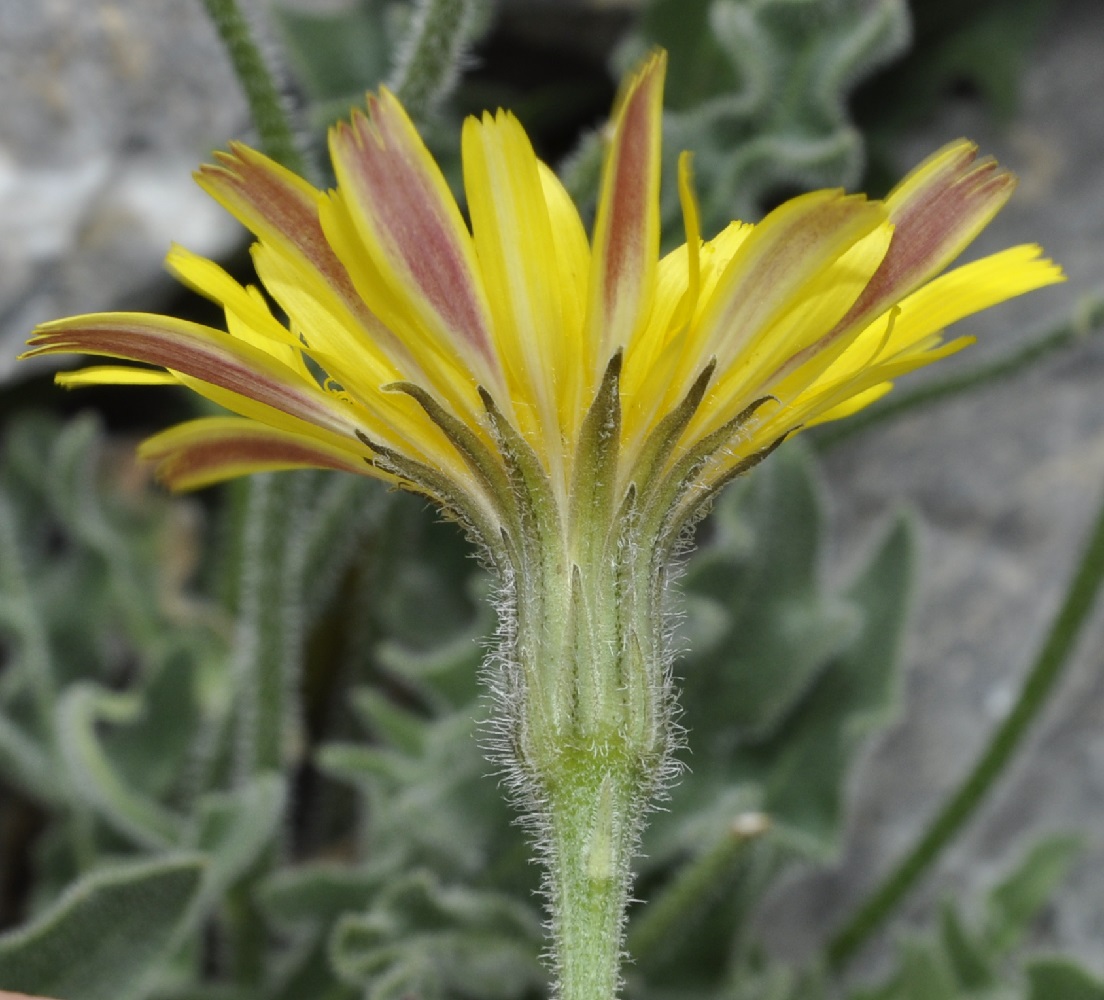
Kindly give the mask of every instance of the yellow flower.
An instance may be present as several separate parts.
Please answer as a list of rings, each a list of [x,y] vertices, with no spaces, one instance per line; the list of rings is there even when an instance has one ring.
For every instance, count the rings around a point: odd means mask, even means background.
[[[693,505],[797,429],[848,415],[885,393],[895,377],[955,352],[969,340],[942,341],[943,328],[965,316],[1063,277],[1035,245],[1018,246],[940,275],[1008,199],[1014,179],[964,140],[949,145],[920,165],[883,202],[825,189],[789,200],[755,225],[736,222],[703,242],[686,153],[678,179],[687,243],[660,259],[658,203],[664,54],[656,53],[626,82],[614,112],[594,232],[588,241],[577,209],[552,171],[538,160],[520,123],[506,111],[466,121],[463,132],[463,174],[470,226],[399,102],[384,89],[329,136],[337,187],[322,192],[255,151],[237,145],[197,173],[198,182],[254,234],[253,259],[262,284],[288,322],[278,320],[260,290],[239,285],[215,263],[173,247],[166,264],[177,277],[224,308],[227,331],[164,316],[109,312],[46,323],[36,330],[27,355],[81,352],[146,363],[156,368],[96,367],[57,376],[62,385],[182,383],[236,414],[195,419],[156,435],[141,447],[169,486],[191,488],[256,471],[318,465],[376,476],[432,496],[486,538],[517,527],[516,494],[539,478],[548,502],[564,512],[596,484],[617,499],[651,490],[689,518]]]

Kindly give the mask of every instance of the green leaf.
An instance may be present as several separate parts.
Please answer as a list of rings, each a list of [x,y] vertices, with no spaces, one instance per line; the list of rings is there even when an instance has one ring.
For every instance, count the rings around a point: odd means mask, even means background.
[[[203,797],[198,804],[198,829],[196,835],[196,846],[211,858],[208,892],[223,892],[251,869],[268,847],[274,843],[281,829],[286,805],[286,783],[282,774],[261,774],[246,786],[229,793],[211,793]]]
[[[57,779],[57,770],[53,765],[47,752],[4,715],[0,712],[0,777],[38,800],[56,804],[62,796],[62,790]]]
[[[1058,958],[1048,958],[1034,961],[1027,966],[1027,972],[1029,987],[1028,1000],[1104,1000],[1104,983],[1069,961]]]
[[[119,773],[129,785],[151,796],[167,797],[175,791],[182,772],[192,765],[193,741],[202,720],[197,702],[197,673],[194,659],[179,650],[168,655],[164,663],[152,665],[128,692],[140,699],[142,708],[138,716],[104,734],[103,745]]]
[[[915,941],[904,944],[902,963],[896,996],[903,1000],[951,1000],[959,995],[950,965],[936,947]]]
[[[139,719],[144,708],[136,694],[111,692],[89,683],[76,683],[67,688],[58,705],[58,731],[62,754],[73,786],[81,797],[118,831],[143,846],[165,848],[179,840],[183,825],[182,819],[143,794],[125,781],[106,753],[97,733],[97,723],[128,723]]]
[[[1067,875],[1077,856],[1083,848],[1083,841],[1075,836],[1061,834],[1046,838],[1032,848],[1017,868],[994,889],[989,897],[986,936],[992,950],[999,954],[1014,948],[1028,931],[1030,925]]]
[[[776,821],[799,833],[813,851],[828,855],[836,848],[843,819],[843,793],[849,767],[863,740],[894,717],[898,704],[897,667],[910,601],[916,550],[910,523],[902,517],[890,530],[865,569],[846,594],[849,604],[861,613],[861,627],[850,645],[821,672],[783,728],[767,742],[747,748],[741,755],[740,770],[763,784],[763,808]]]
[[[540,921],[534,910],[504,895],[444,886],[426,872],[415,872],[393,879],[387,890],[376,897],[366,913],[345,915],[335,924],[329,951],[337,974],[346,982],[365,985],[368,996],[390,996],[392,983],[402,980],[416,996],[448,996],[458,993],[495,1000],[511,1000],[543,984],[545,974],[538,960],[541,939]]]
[[[363,686],[352,694],[351,705],[359,717],[364,720],[375,736],[381,738],[401,752],[415,754],[423,749],[425,736],[425,719],[396,704],[374,688]]]
[[[907,48],[910,16],[905,0],[756,0],[645,0],[639,28],[622,47],[616,60],[624,70],[651,46],[663,46],[669,51],[664,171],[670,176],[679,150],[694,151],[704,233],[709,237],[734,218],[755,219],[780,187],[850,185],[858,180],[864,160],[864,138],[851,119],[848,96],[857,83]],[[665,237],[670,243],[682,239],[681,211],[672,186],[664,192],[662,210]]]
[[[399,857],[431,865],[454,876],[462,872],[493,878],[502,873],[509,880],[526,868],[522,835],[509,824],[509,813],[498,785],[487,773],[488,766],[475,737],[475,715],[479,708],[475,706],[426,721],[419,751],[406,755],[397,749],[335,743],[320,747],[316,761],[325,772],[363,788],[369,795],[370,838],[376,858],[392,850]]]
[[[344,97],[352,104],[360,103],[365,90],[375,87],[386,74],[390,63],[390,47],[382,3],[364,2],[334,13],[320,14],[293,10],[276,4],[273,10],[289,55],[300,79],[314,100],[321,101]]]
[[[976,939],[965,927],[953,906],[948,903],[943,906],[941,913],[941,942],[959,985],[969,990],[977,990],[994,986],[996,982],[996,976],[990,956],[986,954],[984,944]]]
[[[0,981],[4,988],[64,1000],[135,1000],[147,996],[153,978],[186,928],[190,927],[206,864],[194,855],[179,855],[148,863],[136,863],[97,872],[76,882],[51,909],[30,925],[0,938]]]
[[[394,875],[391,871],[368,870],[340,865],[319,863],[301,867],[277,870],[255,889],[259,905],[268,918],[283,927],[316,924],[328,925],[347,912],[360,912],[365,910],[372,895],[377,891],[387,875]]]
[[[696,730],[722,736],[715,753],[735,735],[743,742],[758,741],[774,733],[818,674],[854,637],[860,623],[853,604],[828,593],[821,583],[819,560],[824,518],[821,491],[805,449],[790,446],[781,450],[755,474],[747,491],[731,490],[719,500],[713,526],[716,536],[691,563],[686,574],[686,593],[699,602],[710,600],[725,611],[727,628],[710,647],[693,649],[684,668],[683,696],[687,722]],[[695,747],[696,757],[711,750],[698,740]]]

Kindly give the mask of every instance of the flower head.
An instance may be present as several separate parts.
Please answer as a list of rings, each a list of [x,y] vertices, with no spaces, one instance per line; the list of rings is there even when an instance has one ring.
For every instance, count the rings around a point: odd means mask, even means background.
[[[663,53],[655,53],[627,80],[615,108],[593,235],[589,240],[571,198],[508,111],[469,119],[463,129],[463,169],[468,221],[397,99],[384,89],[329,136],[337,187],[324,193],[248,147],[236,145],[197,173],[199,183],[254,234],[253,260],[266,293],[240,285],[214,263],[173,247],[166,261],[171,272],[225,310],[227,331],[163,316],[122,312],[82,316],[44,324],[34,334],[28,355],[83,351],[155,367],[95,367],[57,376],[60,383],[182,383],[233,413],[189,421],[150,438],[141,448],[171,487],[189,488],[256,471],[309,466],[344,469],[397,483],[436,498],[491,546],[520,528],[528,495],[567,525],[580,505],[599,503],[613,514],[628,500],[677,529],[710,493],[799,428],[848,415],[888,391],[894,378],[961,349],[969,340],[942,341],[942,328],[964,316],[1062,277],[1034,245],[1019,246],[941,274],[1008,199],[1014,179],[964,140],[948,145],[918,167],[883,202],[828,189],[793,198],[754,225],[735,222],[710,240],[700,234],[688,154],[678,167],[687,242],[660,259],[658,214]]]

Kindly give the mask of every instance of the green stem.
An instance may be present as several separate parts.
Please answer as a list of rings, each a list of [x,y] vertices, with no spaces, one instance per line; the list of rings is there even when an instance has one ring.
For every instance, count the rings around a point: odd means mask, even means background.
[[[455,82],[463,53],[472,33],[472,25],[485,0],[417,0],[411,15],[410,29],[401,46],[390,86],[413,119],[420,122],[447,93]]]
[[[731,891],[733,875],[747,862],[749,848],[768,828],[768,819],[762,814],[750,814],[731,825],[715,844],[681,868],[670,885],[656,898],[651,900],[634,921],[629,938],[629,953],[653,956],[659,952],[669,953],[672,949],[672,943],[686,937],[709,904],[723,894]]]
[[[637,838],[641,808],[636,792],[639,781],[628,762],[604,753],[567,752],[560,777],[548,791],[548,810],[550,852],[548,880],[552,910],[558,1000],[612,1000],[618,994],[624,918],[629,893],[630,865]]]
[[[255,475],[251,480],[244,521],[240,569],[241,577],[235,646],[235,666],[238,688],[238,707],[236,761],[238,783],[244,784],[260,773],[269,771],[284,772],[294,762],[299,742],[300,721],[298,692],[302,639],[301,550],[298,525],[304,512],[304,500],[313,480],[310,472]]]
[[[818,451],[825,451],[881,423],[898,418],[914,410],[981,387],[1024,371],[1041,359],[1082,340],[1104,328],[1104,298],[1093,297],[1080,304],[1073,317],[1035,337],[1019,349],[990,363],[964,373],[930,383],[910,391],[891,394],[887,401],[872,406],[849,419],[812,432],[809,436]]]
[[[942,808],[913,848],[830,942],[827,951],[829,965],[837,969],[847,962],[875,931],[972,816],[1003,771],[1033,721],[1037,718],[1068,664],[1075,643],[1092,610],[1104,576],[1104,508],[1102,504],[1090,540],[1055,621],[1010,713],[992,735],[990,742],[967,778]]]
[[[220,37],[248,101],[252,119],[260,137],[261,146],[267,155],[289,169],[302,175],[305,167],[284,102],[259,46],[253,36],[249,22],[236,0],[203,0],[204,6]]]

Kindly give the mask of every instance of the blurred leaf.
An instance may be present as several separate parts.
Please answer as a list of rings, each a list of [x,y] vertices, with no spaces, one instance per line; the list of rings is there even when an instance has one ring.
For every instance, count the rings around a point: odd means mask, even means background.
[[[1049,958],[1036,960],[1028,964],[1027,971],[1029,986],[1028,1000],[1104,1000],[1104,983],[1073,963],[1062,959]]]
[[[909,39],[909,11],[903,0],[769,0],[647,0],[639,29],[624,46],[617,60],[623,70],[650,46],[661,45],[669,50],[668,114],[665,120],[664,169],[673,177],[674,159],[683,148],[694,152],[704,234],[711,237],[733,218],[755,221],[773,192],[788,187],[851,185],[859,180],[864,160],[863,136],[852,123],[847,98],[856,83],[904,51]],[[670,240],[682,239],[681,211],[672,185],[663,200],[664,230]]]
[[[274,4],[273,11],[298,79],[316,101],[348,100],[350,106],[362,104],[365,90],[375,87],[388,74],[391,58],[390,41],[383,3],[373,0],[362,0],[341,10],[327,13],[312,13]]]
[[[713,528],[716,536],[689,565],[684,583],[696,615],[708,600],[723,610],[724,628],[707,647],[692,647],[685,666],[684,699],[688,723],[728,742],[731,733],[743,741],[759,740],[774,732],[822,668],[854,639],[860,623],[852,605],[825,590],[820,579],[820,553],[824,524],[820,489],[805,451],[794,447],[783,449],[753,477],[745,496],[732,490],[718,502]],[[712,751],[698,740],[696,755]]]
[[[646,942],[638,961],[638,976],[653,984],[692,986],[706,997],[757,972],[745,963],[752,908],[794,858],[824,858],[836,851],[843,817],[843,794],[851,763],[862,741],[896,713],[898,656],[910,601],[915,548],[908,520],[898,518],[846,590],[837,593],[820,579],[826,536],[821,488],[808,452],[791,444],[722,498],[687,569],[688,615],[684,633],[694,638],[684,671],[683,722],[690,728],[691,768],[672,791],[670,808],[658,814],[645,835],[640,894],[655,901],[655,912],[642,911],[629,933]],[[806,609],[794,616],[795,603]]]
[[[58,704],[58,731],[60,735],[62,756],[66,763],[70,781],[82,799],[97,810],[104,820],[120,832],[144,846],[166,848],[178,842],[183,826],[182,818],[172,813],[125,781],[106,753],[97,733],[97,725],[102,722],[123,724],[137,720],[142,712],[141,700],[134,694],[111,692],[92,684],[76,683],[67,688]]]
[[[6,781],[44,802],[54,804],[62,795],[55,766],[43,748],[0,713],[0,773]]]
[[[977,990],[991,987],[996,983],[993,955],[987,954],[983,942],[978,941],[963,924],[955,908],[946,903],[941,909],[941,943],[953,970],[957,982],[967,990]]]
[[[366,914],[345,916],[336,923],[329,952],[339,975],[349,983],[364,983],[367,996],[391,996],[396,983],[424,998],[442,997],[459,993],[496,1000],[509,1000],[543,984],[545,974],[537,958],[541,943],[540,921],[532,909],[503,896],[441,885],[425,871],[394,879],[389,887],[372,901]]]
[[[277,925],[287,927],[305,924],[330,924],[346,911],[364,911],[371,896],[381,885],[388,872],[345,865],[317,863],[309,866],[282,869],[272,874],[258,887],[257,894],[262,911]]]
[[[31,925],[0,938],[0,980],[6,988],[63,1000],[135,1000],[147,996],[152,978],[192,918],[192,908],[198,897],[206,866],[194,856],[178,856],[121,866],[89,875],[74,884],[54,907]]]
[[[1016,946],[1028,930],[1032,922],[1068,874],[1074,861],[1084,846],[1080,838],[1068,835],[1055,835],[1042,840],[1031,849],[1017,868],[995,888],[989,896],[986,931],[989,946],[998,953],[1005,952]]]
[[[1066,874],[1081,844],[1076,838],[1055,834],[1036,843],[1018,864],[986,897],[986,918],[978,928],[964,922],[955,903],[948,900],[942,906],[939,933],[915,933],[900,947],[897,967],[878,988],[854,991],[851,1000],[954,1000],[1010,1000],[1023,994],[1016,987],[1018,968],[1010,962],[1030,926]],[[1031,1000],[1062,1000],[1099,995],[1092,992],[1078,994],[1077,989],[1091,985],[1091,981],[1072,966],[1057,961],[1027,964],[1027,974],[1032,984]],[[1065,983],[1073,984],[1070,992],[1055,987]]]
[[[817,850],[828,854],[836,848],[843,820],[843,793],[849,768],[864,739],[893,720],[898,707],[897,666],[910,604],[915,560],[915,543],[909,521],[899,518],[846,596],[862,617],[859,633],[817,678],[783,728],[768,741],[749,747],[741,754],[741,771],[764,785],[764,810],[776,821],[798,832]]]
[[[212,893],[225,891],[253,867],[266,849],[275,843],[282,828],[287,797],[284,777],[280,773],[261,774],[244,787],[225,793],[208,793],[198,804],[198,827],[195,838],[195,847],[210,857],[210,865],[207,892]]]

